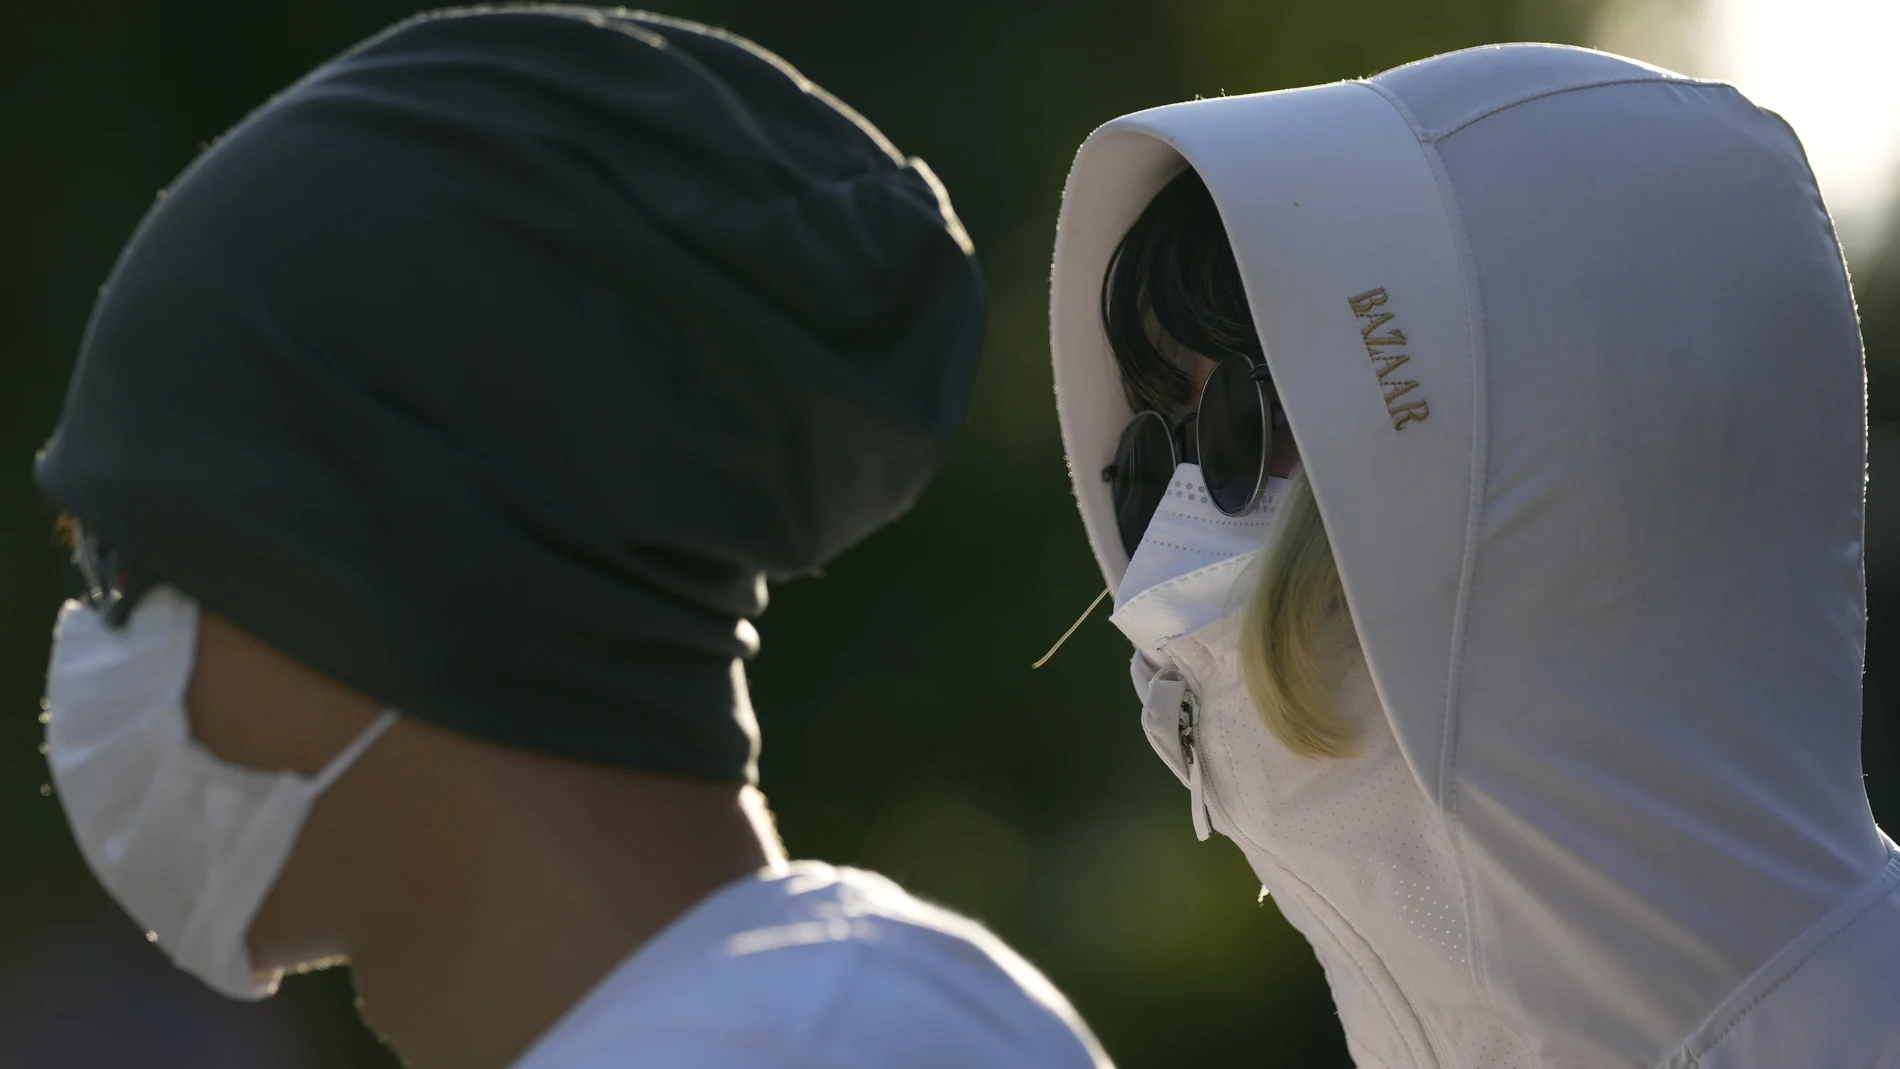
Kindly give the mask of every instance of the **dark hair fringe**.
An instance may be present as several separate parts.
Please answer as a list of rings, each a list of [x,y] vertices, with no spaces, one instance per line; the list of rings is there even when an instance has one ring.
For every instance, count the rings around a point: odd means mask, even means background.
[[[1179,412],[1195,404],[1195,379],[1160,349],[1161,336],[1188,350],[1216,360],[1230,354],[1263,355],[1239,271],[1221,217],[1203,181],[1191,167],[1157,193],[1119,243],[1104,276],[1101,302],[1104,329],[1120,370],[1125,394],[1136,411],[1151,408],[1164,413]]]

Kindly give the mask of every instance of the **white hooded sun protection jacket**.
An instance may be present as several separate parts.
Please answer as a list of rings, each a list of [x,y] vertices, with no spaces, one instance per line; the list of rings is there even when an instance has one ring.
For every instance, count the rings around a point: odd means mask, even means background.
[[[1053,270],[1052,338],[1063,439],[1088,535],[1111,587],[1128,567],[1102,471],[1129,411],[1101,325],[1100,286],[1113,248],[1155,192],[1190,164],[1209,186],[1231,239],[1265,350],[1332,543],[1372,691],[1362,756],[1335,763],[1286,754],[1258,724],[1222,726],[1203,769],[1213,827],[1234,839],[1323,963],[1361,1066],[1711,1067],[1749,1069],[1900,1066],[1900,855],[1873,822],[1862,786],[1858,744],[1863,627],[1864,378],[1860,341],[1840,251],[1799,142],[1785,124],[1735,91],[1585,49],[1507,45],[1440,56],[1362,81],[1168,106],[1109,122],[1081,147],[1065,190]],[[1390,768],[1328,798],[1328,771],[1385,754]],[[1202,652],[1232,647],[1232,615],[1189,637]],[[1203,676],[1237,672],[1232,654],[1184,659]],[[1230,583],[1245,571],[1231,561],[1203,570]],[[1186,687],[1238,684],[1187,674]]]

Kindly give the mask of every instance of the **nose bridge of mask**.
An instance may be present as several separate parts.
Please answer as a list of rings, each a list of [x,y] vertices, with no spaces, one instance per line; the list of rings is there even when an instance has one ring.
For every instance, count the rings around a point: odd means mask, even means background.
[[[181,706],[195,651],[197,620],[194,606],[171,590],[159,590],[138,607],[139,627],[108,628],[98,612],[70,601],[61,610],[52,647],[47,682],[46,752],[49,769],[66,817],[87,860],[110,888],[109,875],[124,865],[139,826],[152,809],[151,799],[183,778],[170,765],[188,759],[189,729],[185,717],[165,715],[167,706]]]
[[[1130,561],[1118,591],[1112,620],[1136,646],[1158,659],[1165,642],[1224,616],[1233,587],[1263,546],[1286,480],[1271,477],[1254,507],[1240,516],[1226,516],[1211,502],[1198,464],[1179,464],[1168,491]]]
[[[71,600],[61,609],[49,663],[47,695],[49,708],[58,707],[60,716],[47,718],[48,751],[70,762],[91,761],[99,751],[125,749],[117,744],[122,736],[144,732],[158,737],[148,741],[173,743],[187,734],[185,724],[153,715],[129,716],[122,712],[120,698],[130,690],[166,698],[167,702],[182,703],[195,658],[197,614],[190,602],[167,589],[156,590],[138,608],[144,627],[110,628],[99,613]]]

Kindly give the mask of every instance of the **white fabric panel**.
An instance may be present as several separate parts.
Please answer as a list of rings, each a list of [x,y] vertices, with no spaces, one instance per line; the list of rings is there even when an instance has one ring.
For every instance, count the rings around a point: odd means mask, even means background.
[[[1437,145],[1464,215],[1485,305],[1490,437],[1488,483],[1464,641],[1453,814],[1466,833],[1492,989],[1529,1015],[1565,1024],[1553,1054],[1609,1049],[1644,1060],[1852,887],[1883,857],[1859,779],[1860,523],[1863,433],[1860,349],[1839,253],[1795,138],[1730,88],[1647,82],[1549,96],[1466,127]]]

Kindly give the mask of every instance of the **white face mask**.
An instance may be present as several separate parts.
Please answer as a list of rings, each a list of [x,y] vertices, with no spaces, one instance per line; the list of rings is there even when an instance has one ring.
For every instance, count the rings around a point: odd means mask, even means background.
[[[1169,638],[1217,619],[1226,611],[1225,597],[1231,582],[1210,584],[1192,582],[1202,570],[1215,565],[1241,563],[1237,559],[1260,550],[1287,480],[1271,476],[1253,508],[1240,516],[1226,516],[1210,500],[1199,465],[1186,463],[1177,466],[1167,494],[1148,526],[1117,589],[1112,619],[1142,650],[1154,646],[1155,624],[1174,629]],[[1164,624],[1157,614],[1170,618]]]
[[[195,659],[198,612],[196,603],[168,587],[151,590],[122,629],[109,628],[98,613],[70,601],[60,614],[48,678],[47,754],[53,780],[81,852],[99,881],[177,965],[226,996],[253,1001],[274,994],[283,970],[254,971],[245,944],[247,930],[290,855],[306,817],[318,796],[394,723],[395,714],[387,711],[313,779],[290,772],[257,772],[222,761],[191,738],[184,699]]]

